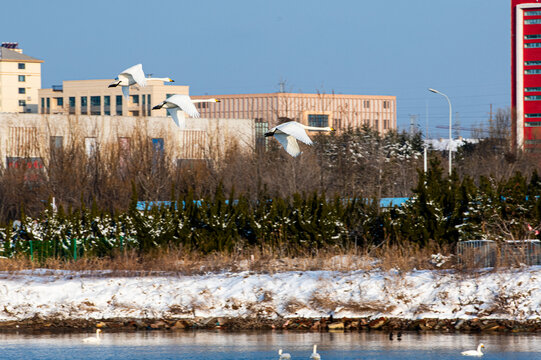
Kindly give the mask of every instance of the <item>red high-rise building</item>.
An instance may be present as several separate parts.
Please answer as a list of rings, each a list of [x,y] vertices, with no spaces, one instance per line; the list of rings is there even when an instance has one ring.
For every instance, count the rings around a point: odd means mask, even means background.
[[[511,92],[512,100],[512,133],[513,145],[528,152],[541,152],[541,0],[511,0],[511,72],[512,88]]]

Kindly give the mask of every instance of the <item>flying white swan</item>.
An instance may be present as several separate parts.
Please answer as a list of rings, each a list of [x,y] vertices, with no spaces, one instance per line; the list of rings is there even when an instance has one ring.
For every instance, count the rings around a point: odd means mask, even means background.
[[[463,351],[461,354],[464,356],[477,356],[479,357],[484,355],[481,349],[485,347],[483,343],[480,343],[477,348],[477,350],[473,350]]]
[[[83,342],[88,343],[100,343],[101,341],[100,334],[102,331],[101,329],[97,329],[96,332],[96,336],[94,337],[88,337],[83,339]]]
[[[283,353],[281,348],[280,350],[279,348],[278,354],[280,355],[279,360],[289,360],[291,359],[291,355],[288,353]]]
[[[193,100],[187,95],[172,95],[162,102],[151,109],[155,110],[163,108],[167,109],[168,113],[179,127],[184,128],[184,124],[179,121],[178,110],[181,110],[185,112],[190,116],[194,118],[199,118],[200,115],[194,104],[196,103],[209,102],[220,102],[220,100],[214,98],[206,99],[199,99]]]
[[[271,129],[265,135],[266,137],[273,136],[275,137],[289,154],[294,157],[298,156],[301,152],[298,144],[296,140],[298,140],[308,145],[312,145],[312,140],[307,136],[306,130],[317,131],[336,131],[331,127],[319,127],[309,126],[293,121],[288,121],[290,122],[283,123]]]
[[[121,72],[117,77],[114,82],[107,87],[112,87],[121,86],[124,97],[128,98],[129,92],[129,86],[137,84],[142,87],[146,86],[146,81],[150,79],[153,80],[160,80],[166,82],[174,82],[174,80],[167,78],[146,78],[142,68],[142,64],[137,64]]]

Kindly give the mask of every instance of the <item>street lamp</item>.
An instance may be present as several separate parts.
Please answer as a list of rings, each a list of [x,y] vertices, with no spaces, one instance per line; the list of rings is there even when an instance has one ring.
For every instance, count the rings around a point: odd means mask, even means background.
[[[451,103],[449,97],[445,94],[437,90],[430,88],[428,90],[434,93],[439,94],[443,96],[447,99],[449,106],[449,149],[449,176],[451,176],[452,172],[452,154],[451,150],[452,136],[452,108]]]

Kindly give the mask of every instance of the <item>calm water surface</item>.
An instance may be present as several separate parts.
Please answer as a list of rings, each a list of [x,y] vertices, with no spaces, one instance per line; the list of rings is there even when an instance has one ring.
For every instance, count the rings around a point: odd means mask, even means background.
[[[278,359],[277,351],[281,348],[290,353],[293,359],[309,359],[313,344],[318,344],[318,352],[323,360],[330,359],[435,359],[439,360],[454,359],[466,359],[460,355],[461,351],[476,348],[479,341],[486,345],[484,359],[541,359],[541,334],[482,335],[430,334],[404,333],[401,341],[390,341],[387,333],[305,333],[279,332],[247,332],[239,333],[198,331],[173,333],[162,332],[116,333],[104,333],[102,342],[98,345],[82,343],[82,339],[93,334],[62,334],[32,335],[0,334],[0,360],[21,359],[136,359],[255,359]]]

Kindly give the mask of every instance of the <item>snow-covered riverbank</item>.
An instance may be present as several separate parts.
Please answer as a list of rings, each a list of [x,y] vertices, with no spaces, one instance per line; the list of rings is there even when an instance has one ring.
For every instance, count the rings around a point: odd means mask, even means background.
[[[521,320],[541,320],[541,266],[521,269],[480,272],[471,274],[437,271],[415,271],[406,273],[373,271],[334,272],[327,271],[289,272],[273,274],[255,274],[250,272],[181,276],[109,277],[105,272],[87,273],[46,270],[25,271],[14,273],[0,273],[0,321],[19,321],[32,318],[87,319],[132,318],[211,318],[215,317],[246,318],[258,316],[265,318],[289,317],[322,318],[331,314],[335,317],[390,317],[408,319],[434,318],[445,319],[471,319],[476,318]]]

